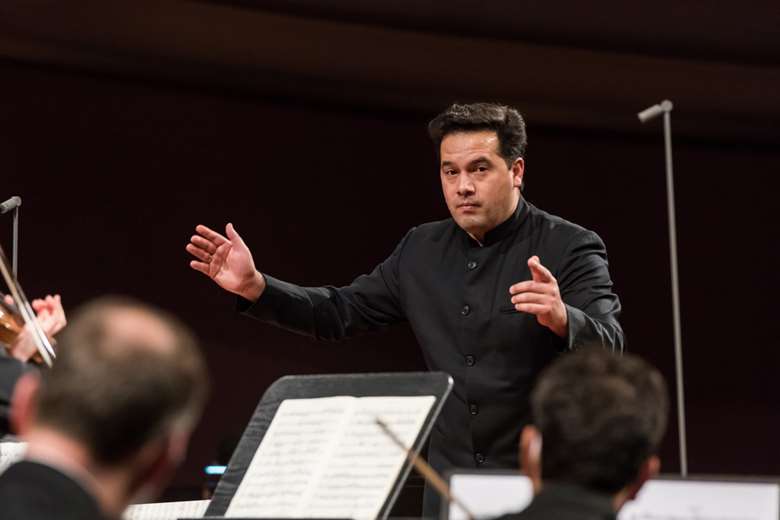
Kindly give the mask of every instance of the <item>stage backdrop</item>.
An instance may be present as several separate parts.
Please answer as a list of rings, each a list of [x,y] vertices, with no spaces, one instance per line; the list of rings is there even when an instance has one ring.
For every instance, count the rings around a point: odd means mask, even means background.
[[[0,62],[0,198],[22,195],[21,281],[29,297],[60,292],[68,312],[89,298],[109,293],[131,294],[175,312],[199,334],[212,372],[212,398],[173,488],[200,486],[202,467],[216,457],[220,441],[239,435],[264,390],[276,379],[287,374],[417,370],[425,368],[413,335],[406,325],[339,344],[321,344],[241,317],[234,311],[235,299],[190,268],[184,247],[198,222],[220,229],[232,221],[251,249],[259,270],[303,285],[346,284],[384,259],[411,226],[446,217],[433,150],[426,134],[426,122],[453,100],[502,99],[502,73],[522,85],[525,73],[536,84],[526,99],[507,99],[528,115],[527,199],[539,207],[597,231],[607,244],[615,289],[621,298],[628,349],[660,367],[675,392],[662,131],[659,121],[640,129],[634,112],[661,99],[631,97],[631,80],[643,77],[639,70],[623,70],[618,88],[608,76],[585,80],[590,92],[541,78],[567,76],[556,69],[497,71],[496,76],[463,90],[449,84],[441,70],[426,83],[413,73],[396,70],[400,87],[390,95],[395,78],[386,71],[384,95],[340,76],[344,71],[333,61],[331,83],[301,94],[306,84],[261,88],[246,78],[221,76],[210,81],[181,74],[179,79],[108,66],[97,59],[85,65],[23,51]],[[779,475],[777,376],[780,364],[775,331],[778,252],[775,218],[780,141],[756,114],[761,106],[775,109],[775,100],[734,92],[742,105],[722,108],[727,117],[679,105],[673,114],[682,129],[674,143],[690,472]],[[665,472],[678,471],[675,410],[661,454]],[[550,108],[563,98],[593,117],[585,120]],[[686,68],[677,63],[670,76],[686,96]],[[0,241],[10,247],[10,219],[0,220]],[[609,60],[591,56],[592,62],[608,68]],[[450,81],[468,82],[463,70]],[[116,53],[116,62],[129,63],[126,55]],[[296,62],[279,57],[282,69]],[[708,85],[698,86],[707,101]],[[427,95],[418,103],[410,93]]]

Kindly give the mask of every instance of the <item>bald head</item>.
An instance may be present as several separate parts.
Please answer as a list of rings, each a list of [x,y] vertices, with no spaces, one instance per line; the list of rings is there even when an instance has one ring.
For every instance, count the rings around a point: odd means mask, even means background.
[[[116,307],[107,309],[105,313],[107,335],[118,341],[158,350],[162,352],[169,352],[176,342],[175,336],[169,325],[155,315],[144,309],[136,307]]]
[[[79,309],[61,338],[57,360],[52,370],[44,375],[38,399],[37,423],[57,430],[86,446],[96,461],[108,465],[119,463],[149,440],[177,428],[190,429],[199,416],[204,403],[208,385],[205,365],[192,335],[181,322],[165,312],[129,299],[110,297],[92,301]]]

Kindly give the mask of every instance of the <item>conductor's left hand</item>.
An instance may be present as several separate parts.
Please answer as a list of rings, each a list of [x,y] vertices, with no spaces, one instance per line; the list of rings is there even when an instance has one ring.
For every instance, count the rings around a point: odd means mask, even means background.
[[[525,312],[535,315],[539,323],[549,329],[560,337],[565,338],[567,334],[568,319],[566,307],[561,298],[557,281],[550,271],[541,264],[538,256],[533,256],[527,261],[533,279],[512,285],[509,289],[511,300],[518,312]]]

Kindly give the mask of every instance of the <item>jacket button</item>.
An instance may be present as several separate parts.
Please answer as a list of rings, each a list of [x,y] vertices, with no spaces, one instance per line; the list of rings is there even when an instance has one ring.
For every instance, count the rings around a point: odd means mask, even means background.
[[[467,304],[463,306],[461,312],[462,315],[465,316],[469,315],[471,310],[469,305]]]
[[[475,357],[472,355],[466,355],[465,358],[466,365],[470,367],[475,365]]]
[[[469,405],[469,410],[472,416],[473,415],[477,415],[479,412],[479,408],[477,404],[473,404],[473,403]]]
[[[476,454],[475,452],[475,459],[478,465],[479,464],[480,465],[485,463],[486,459],[484,455],[481,453],[477,452]]]
[[[478,263],[476,261],[472,260],[467,263],[467,269],[470,270],[474,270],[478,265]]]

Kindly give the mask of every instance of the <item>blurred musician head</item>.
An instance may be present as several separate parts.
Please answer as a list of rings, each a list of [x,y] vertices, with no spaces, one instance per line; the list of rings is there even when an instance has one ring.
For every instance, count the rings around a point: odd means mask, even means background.
[[[616,356],[597,347],[563,356],[542,374],[532,394],[533,425],[525,428],[521,436],[521,460],[523,467],[538,491],[561,484],[608,497],[615,512],[628,500],[634,498],[644,482],[658,473],[661,462],[656,454],[666,428],[668,405],[665,383],[660,373],[643,360],[631,355]]]
[[[91,302],[78,311],[60,340],[60,354],[53,368],[41,376],[24,376],[15,390],[12,418],[21,437],[29,443],[26,461],[28,475],[41,473],[35,464],[57,471],[75,481],[92,497],[104,516],[117,518],[132,499],[148,499],[159,492],[185,454],[190,434],[200,415],[207,393],[207,375],[204,361],[190,332],[177,320],[167,313],[128,299],[109,297]],[[13,466],[0,479],[0,499],[14,501],[1,490],[8,488],[7,475],[13,475]],[[55,482],[59,475],[50,475]]]

